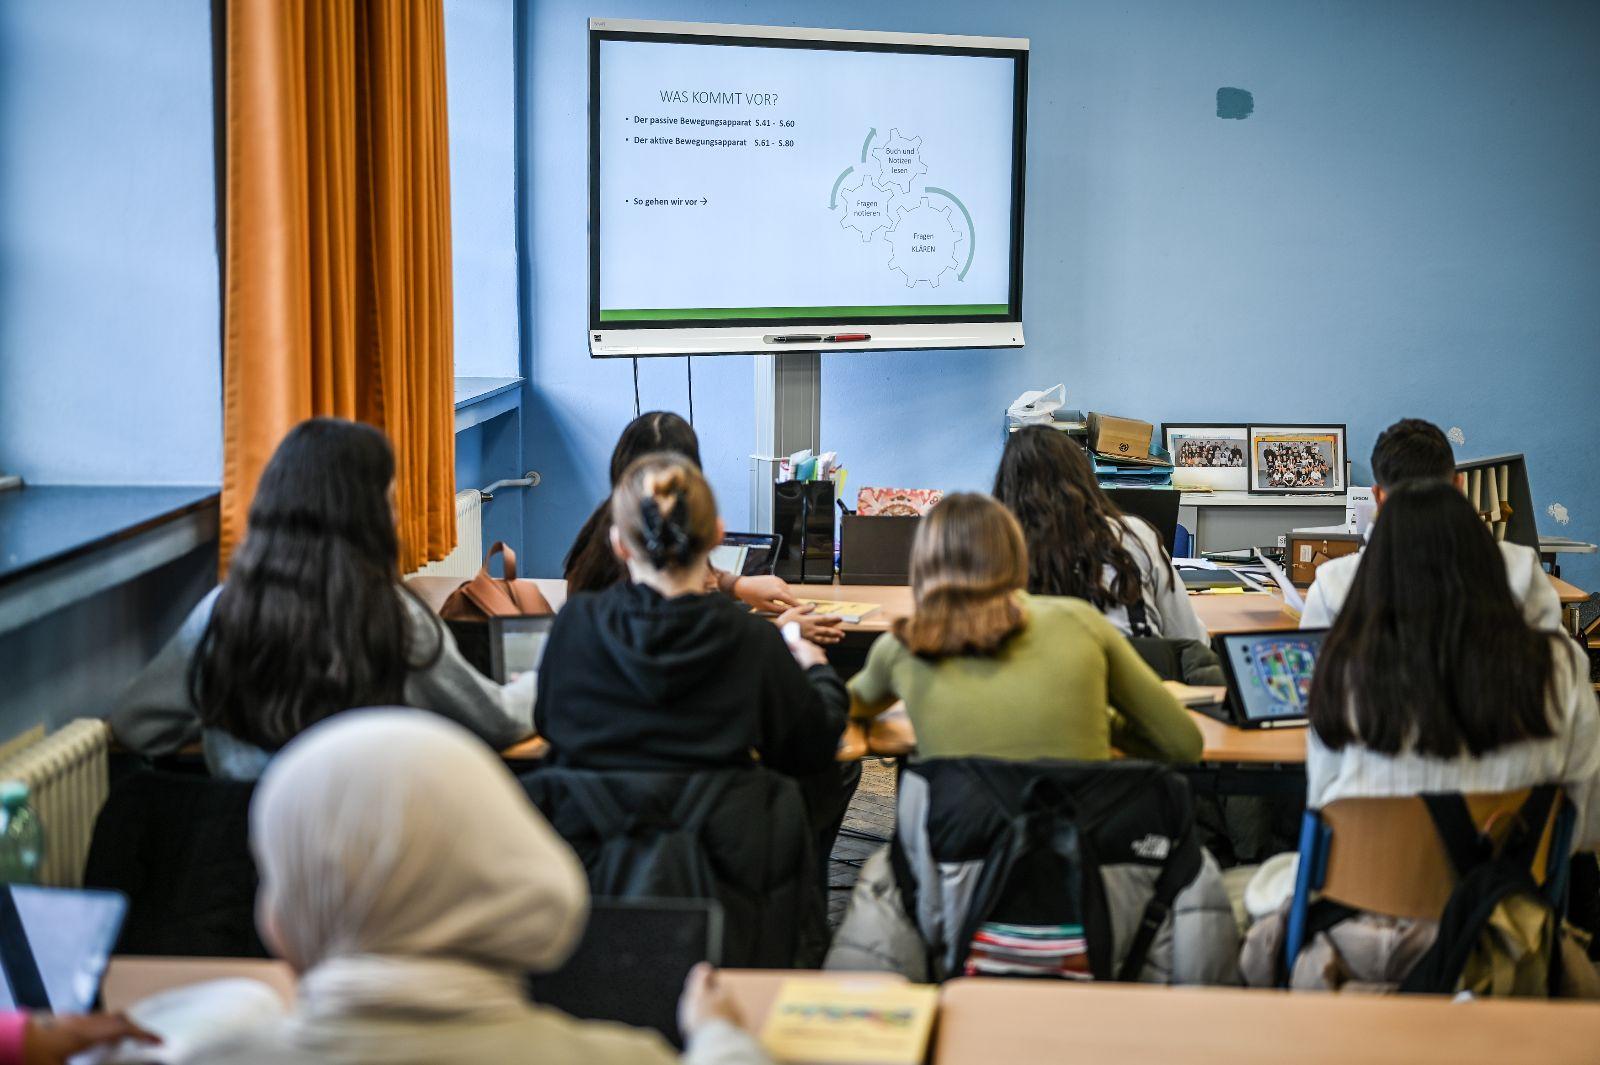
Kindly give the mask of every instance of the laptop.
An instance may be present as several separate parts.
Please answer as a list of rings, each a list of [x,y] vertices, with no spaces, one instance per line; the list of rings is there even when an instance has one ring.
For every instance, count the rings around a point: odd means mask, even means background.
[[[1213,641],[1223,665],[1229,698],[1217,706],[1197,708],[1234,726],[1249,729],[1304,725],[1313,672],[1327,629],[1292,629],[1220,635]]]
[[[721,906],[716,901],[655,898],[594,898],[585,932],[572,956],[559,970],[529,978],[529,990],[533,1002],[557,1008],[579,1019],[611,1021],[655,1029],[680,1049],[685,1044],[677,1027],[677,1007],[688,972],[698,962],[721,963],[723,918]]]
[[[551,628],[555,621],[554,615],[490,617],[487,622],[488,640],[488,666],[487,675],[498,683],[507,684],[516,680],[523,674],[537,669],[541,661]]]
[[[1159,540],[1169,552],[1173,550],[1176,538],[1181,492],[1167,488],[1113,488],[1106,491],[1108,498],[1125,514],[1143,519],[1153,527]]]
[[[726,532],[719,546],[713,549],[710,556],[710,564],[721,571],[744,576],[771,575],[781,550],[782,537],[777,534]]]
[[[0,883],[0,1010],[38,1010],[62,1013],[86,1013],[92,1008],[126,913],[127,899],[113,891],[63,889]]]

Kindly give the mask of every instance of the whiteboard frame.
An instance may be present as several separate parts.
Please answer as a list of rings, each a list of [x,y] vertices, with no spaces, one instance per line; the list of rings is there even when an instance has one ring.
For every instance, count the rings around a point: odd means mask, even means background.
[[[591,65],[598,54],[595,33],[772,39],[812,42],[1007,51],[1024,53],[1021,97],[1014,101],[1020,139],[1013,164],[1025,172],[1016,178],[1012,253],[1015,265],[1012,282],[1017,312],[1015,319],[983,321],[896,322],[870,319],[846,322],[798,321],[779,323],[679,326],[648,324],[601,323],[598,318],[598,219],[593,204],[598,185],[598,152],[592,139],[598,122],[598,70],[591,68],[589,105],[591,230],[590,237],[588,343],[591,357],[644,357],[695,354],[743,354],[803,351],[924,350],[959,348],[1021,347],[1025,344],[1021,315],[1023,190],[1025,185],[1028,38],[603,18],[589,19]],[[839,334],[868,334],[867,341],[791,340],[795,337],[826,337]]]

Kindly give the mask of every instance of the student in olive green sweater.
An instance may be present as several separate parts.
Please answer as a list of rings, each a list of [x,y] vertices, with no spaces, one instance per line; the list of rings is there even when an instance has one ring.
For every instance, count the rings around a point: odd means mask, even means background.
[[[915,611],[874,643],[864,670],[850,682],[852,718],[868,719],[903,699],[923,758],[978,756],[1011,759],[1106,759],[1114,747],[1132,757],[1169,762],[1195,761],[1203,744],[1195,723],[1126,640],[1091,604],[1077,599],[1028,595],[1023,591],[1028,575],[1025,541],[1014,517],[990,496],[962,492],[946,498],[920,523],[910,561]]]

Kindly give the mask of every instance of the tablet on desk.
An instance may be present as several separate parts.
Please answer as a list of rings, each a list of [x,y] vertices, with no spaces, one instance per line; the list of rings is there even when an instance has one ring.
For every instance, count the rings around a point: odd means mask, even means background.
[[[583,936],[572,955],[557,972],[531,977],[528,987],[535,1002],[560,1009],[580,1019],[610,1021],[654,1029],[680,1048],[684,1042],[677,1026],[677,1007],[686,976],[694,965],[703,961],[721,964],[723,916],[720,904],[711,900],[595,897]]]
[[[1196,707],[1240,728],[1263,728],[1305,724],[1313,670],[1327,630],[1294,629],[1222,635],[1215,642],[1223,664],[1229,698],[1215,711],[1206,707]]]
[[[0,985],[0,1009],[84,1013],[91,1008],[98,994],[100,983],[126,913],[126,898],[115,892],[0,884]]]

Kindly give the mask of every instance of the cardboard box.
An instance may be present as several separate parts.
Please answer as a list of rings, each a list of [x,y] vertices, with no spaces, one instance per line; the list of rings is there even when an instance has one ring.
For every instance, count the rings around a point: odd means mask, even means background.
[[[1316,569],[1326,561],[1359,552],[1364,544],[1364,536],[1352,533],[1330,533],[1310,531],[1294,531],[1287,536],[1287,550],[1290,566],[1290,579],[1296,586],[1307,587],[1314,581]]]
[[[1109,458],[1134,460],[1149,459],[1154,428],[1153,423],[1090,412],[1088,416],[1088,431],[1091,450]]]

